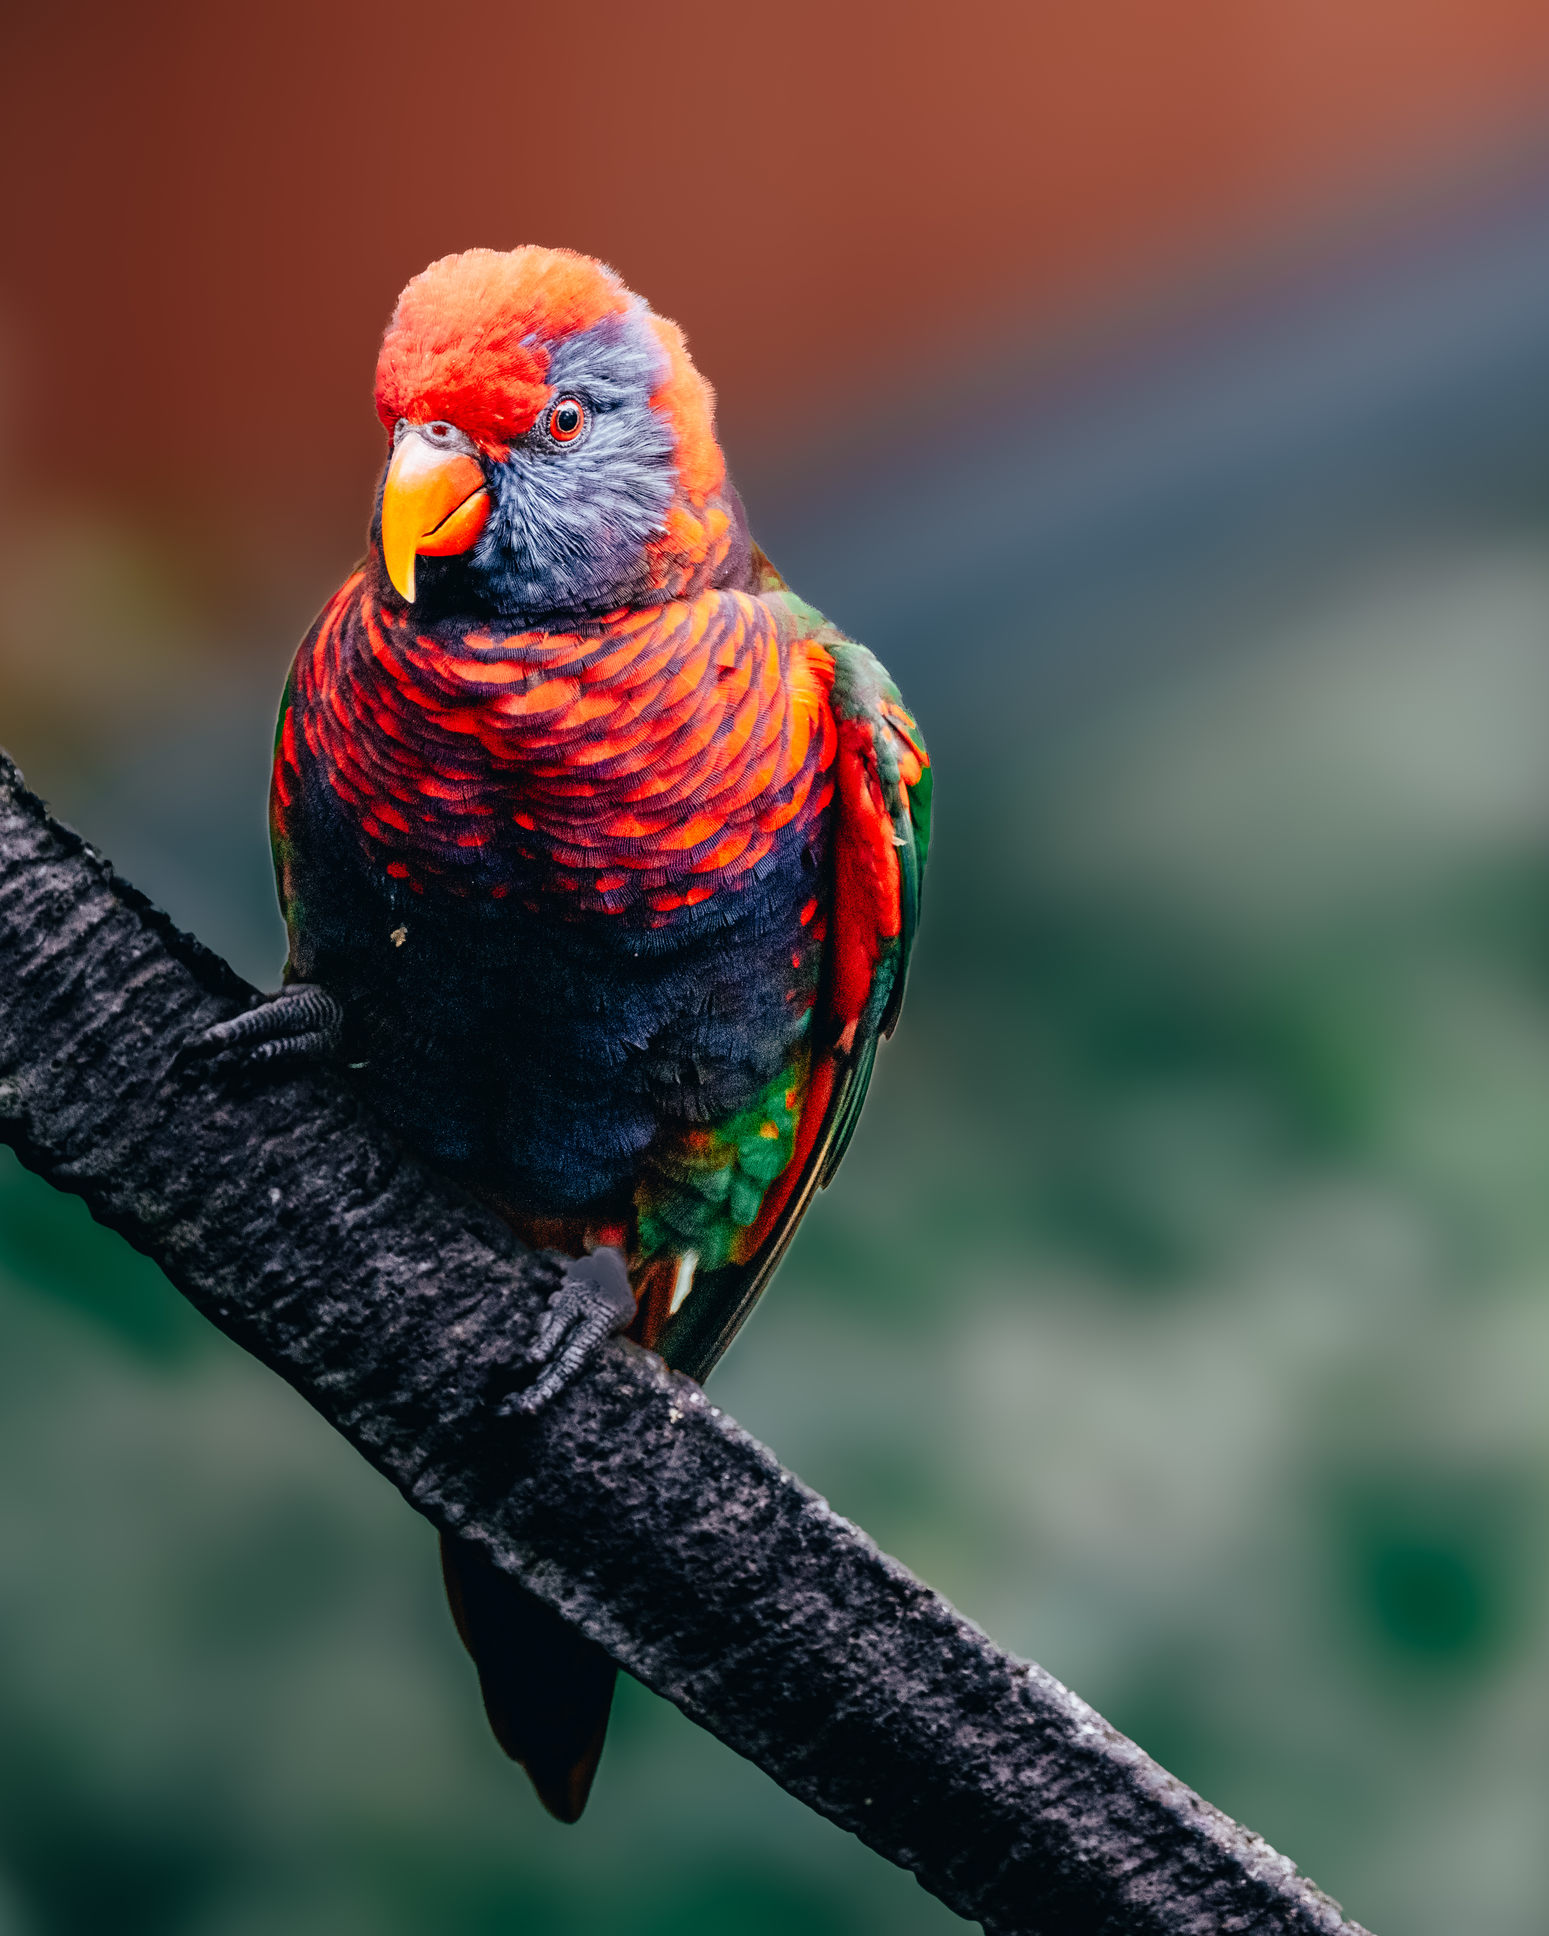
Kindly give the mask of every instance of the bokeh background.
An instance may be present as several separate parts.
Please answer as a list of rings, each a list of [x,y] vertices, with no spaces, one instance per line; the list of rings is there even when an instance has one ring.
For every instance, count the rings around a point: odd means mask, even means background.
[[[1521,0],[1086,0],[1079,6],[807,0],[760,12],[693,5],[95,4],[0,15],[0,734],[36,785],[166,906],[265,986],[283,954],[262,832],[268,735],[292,644],[360,547],[381,440],[368,400],[375,341],[402,280],[447,249],[539,239],[600,253],[690,331],[762,542],[804,592],[883,654],[921,714],[939,765],[940,829],[913,989],[852,1154],[714,1390],[781,1457],[1005,1643],[1042,1661],[1184,1778],[1284,1849],[1382,1936],[1532,1936],[1549,1923],[1549,11]],[[637,1686],[625,1684],[592,1808],[577,1829],[552,1825],[490,1741],[440,1598],[431,1532],[284,1388],[201,1323],[143,1260],[0,1157],[0,1931],[5,1936],[602,1936],[944,1936],[954,1917]]]

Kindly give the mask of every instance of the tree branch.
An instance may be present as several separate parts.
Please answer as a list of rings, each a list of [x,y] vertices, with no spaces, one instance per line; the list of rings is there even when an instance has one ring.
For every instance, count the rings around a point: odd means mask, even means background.
[[[80,839],[53,821],[0,754],[0,1140],[158,1263],[199,1310],[288,1381],[432,1521],[472,1541],[606,1648],[631,1673],[994,1936],[1204,1936],[1204,1932],[1362,1936],[1286,1859],[1194,1795],[1041,1669],[1008,1655],[781,1468],[773,1457],[650,1353],[619,1341],[565,1398],[533,1424],[494,1416],[554,1280],[495,1217],[406,1155],[330,1073],[243,1080],[179,1050],[252,994],[224,963],[174,928]]]

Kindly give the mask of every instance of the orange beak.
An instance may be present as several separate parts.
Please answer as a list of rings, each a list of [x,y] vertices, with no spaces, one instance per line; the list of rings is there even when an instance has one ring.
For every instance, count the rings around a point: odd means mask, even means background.
[[[473,547],[490,516],[491,503],[483,472],[475,459],[463,453],[436,450],[427,439],[410,429],[397,442],[384,484],[381,512],[381,545],[388,576],[400,595],[412,605],[415,598],[415,563],[418,555],[457,555]]]

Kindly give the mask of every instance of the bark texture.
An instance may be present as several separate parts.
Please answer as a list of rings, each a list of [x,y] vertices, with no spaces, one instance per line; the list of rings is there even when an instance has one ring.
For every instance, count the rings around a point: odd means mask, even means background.
[[[344,1078],[324,1072],[245,1078],[185,1053],[190,1040],[249,1001],[254,991],[123,882],[80,838],[53,822],[0,754],[0,1140],[149,1256],[210,1319],[294,1386],[434,1523],[471,1540],[610,1651],[631,1673],[994,1936],[1362,1935],[1287,1859],[1200,1799],[1037,1666],[1011,1657],[782,1468],[771,1454],[650,1353],[615,1341],[573,1390],[534,1422],[495,1416],[555,1278],[490,1214],[407,1156],[355,1101]]]

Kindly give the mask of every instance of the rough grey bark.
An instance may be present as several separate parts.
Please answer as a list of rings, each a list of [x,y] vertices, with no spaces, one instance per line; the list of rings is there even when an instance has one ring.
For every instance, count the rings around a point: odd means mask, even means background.
[[[209,1318],[293,1385],[432,1521],[471,1540],[608,1649],[631,1673],[994,1936],[1204,1936],[1204,1932],[1361,1934],[1288,1860],[1201,1800],[1037,1666],[1012,1658],[801,1484],[692,1386],[644,1350],[615,1341],[577,1387],[534,1422],[496,1417],[554,1278],[494,1217],[409,1159],[328,1072],[245,1078],[180,1051],[253,994],[219,959],[173,927],[80,839],[53,822],[0,754],[0,1140],[156,1262]]]

